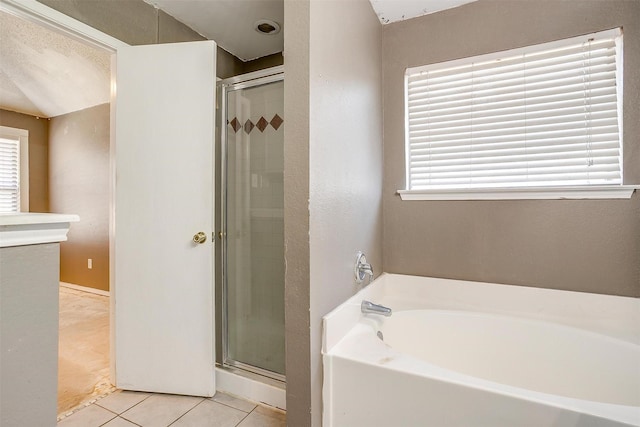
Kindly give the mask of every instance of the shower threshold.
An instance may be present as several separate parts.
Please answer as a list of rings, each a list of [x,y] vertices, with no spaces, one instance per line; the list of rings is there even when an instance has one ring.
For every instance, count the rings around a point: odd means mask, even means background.
[[[283,388],[286,383],[285,375],[238,361],[227,359],[221,368],[227,369],[239,375],[245,375],[250,378],[269,383],[273,383],[275,385],[280,384]]]
[[[285,382],[231,366],[216,366],[216,390],[231,394],[246,399],[278,408],[286,411],[286,384]]]

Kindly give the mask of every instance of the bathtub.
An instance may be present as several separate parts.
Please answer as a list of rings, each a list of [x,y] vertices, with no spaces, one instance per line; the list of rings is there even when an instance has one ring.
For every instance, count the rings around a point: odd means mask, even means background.
[[[389,274],[383,275],[323,318],[323,426],[343,427],[374,426],[407,427],[413,426],[562,427],[640,426],[640,299],[544,289]],[[392,317],[360,313],[360,303],[364,299],[393,308]]]

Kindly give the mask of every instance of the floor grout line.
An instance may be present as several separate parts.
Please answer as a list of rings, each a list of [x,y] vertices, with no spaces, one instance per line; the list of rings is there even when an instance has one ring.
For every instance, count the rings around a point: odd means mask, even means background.
[[[97,404],[97,402],[115,392],[117,390],[114,385],[108,392],[95,398],[80,404],[66,413],[57,416],[57,422],[59,422],[66,418],[67,418],[81,410],[94,404]],[[98,406],[103,407],[98,404]],[[105,409],[109,410],[106,407]],[[109,411],[112,412],[114,411]]]
[[[245,413],[246,415],[233,427],[236,427],[240,425],[251,413],[252,412],[254,411],[252,410],[251,412],[247,413]],[[243,410],[242,412],[244,412]]]
[[[119,418],[128,422],[138,427],[142,427],[141,425],[136,423],[132,421],[119,416],[118,418]]]
[[[136,423],[132,421],[127,419],[120,416],[117,417],[128,422],[138,427],[142,427],[141,425]]]
[[[118,416],[123,419],[138,426],[140,425],[138,424],[133,421],[129,419],[124,417],[124,414],[145,401],[150,397],[154,395],[152,394],[148,394],[148,395],[138,402],[127,409],[121,412]]]
[[[254,408],[250,411],[248,412],[246,411],[230,405],[223,402],[220,402],[211,398],[209,398],[205,400],[210,400],[213,402],[220,404],[229,408],[237,410],[243,412],[247,414],[251,413],[258,405],[251,401],[245,400],[247,402],[254,404]]]
[[[203,398],[201,401],[191,408],[181,415],[176,419],[166,426],[169,427],[174,424],[179,420],[185,416],[187,414],[203,403],[206,399],[207,398]]]
[[[100,427],[102,427],[115,419],[118,418],[118,417],[117,413],[115,416],[99,426]],[[113,412],[112,411],[108,411],[111,412],[113,415]]]
[[[140,425],[136,423],[129,419],[124,417],[125,416],[120,415],[119,418],[121,418],[126,421],[127,421],[136,425]]]
[[[123,418],[122,415],[140,404],[146,400],[154,394],[148,394],[148,395],[138,402],[130,407],[126,409],[120,413],[118,415]],[[133,424],[133,421],[127,419],[125,420],[132,422]]]

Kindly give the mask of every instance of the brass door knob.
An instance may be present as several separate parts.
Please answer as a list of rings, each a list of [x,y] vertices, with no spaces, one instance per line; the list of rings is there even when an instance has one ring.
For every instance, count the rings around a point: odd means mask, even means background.
[[[206,240],[206,234],[203,232],[197,232],[193,237],[193,242],[197,244],[203,244]]]

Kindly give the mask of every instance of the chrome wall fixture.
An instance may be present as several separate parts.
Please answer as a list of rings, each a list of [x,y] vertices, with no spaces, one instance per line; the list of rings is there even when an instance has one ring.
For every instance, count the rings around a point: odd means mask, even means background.
[[[365,277],[369,276],[369,284],[373,279],[374,273],[371,264],[367,263],[366,257],[363,252],[359,251],[356,257],[356,261],[354,269],[355,280],[357,284],[363,283]]]

